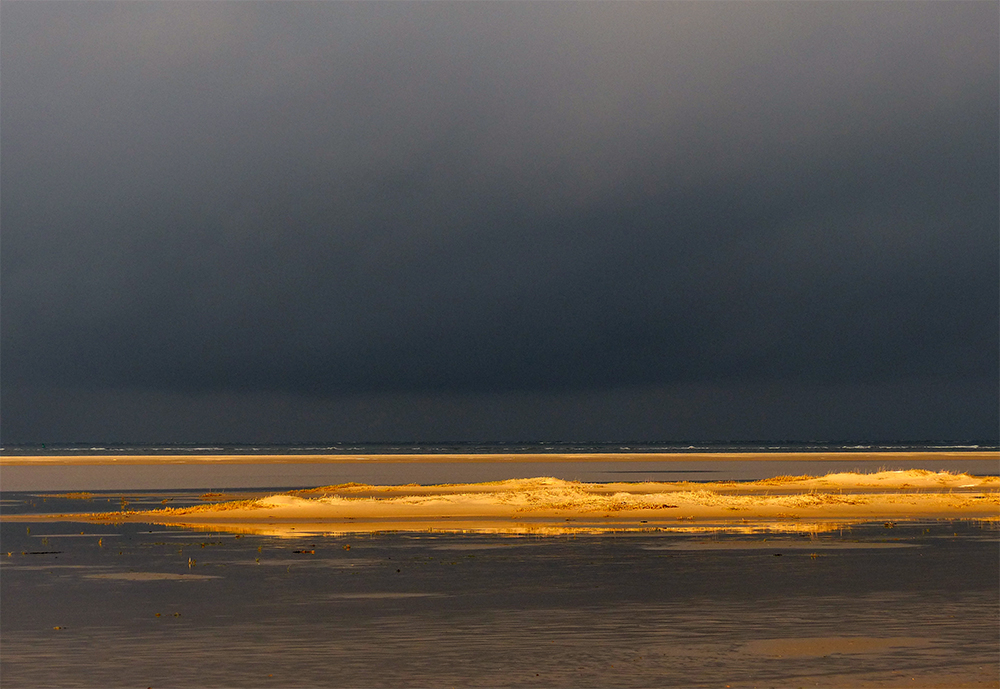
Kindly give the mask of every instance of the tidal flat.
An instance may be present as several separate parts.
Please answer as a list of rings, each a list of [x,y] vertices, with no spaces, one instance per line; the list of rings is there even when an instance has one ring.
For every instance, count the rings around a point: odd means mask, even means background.
[[[292,537],[209,532],[136,523],[80,525],[76,522],[4,522],[0,591],[0,675],[3,687],[356,687],[535,686],[952,687],[996,686],[998,674],[998,534],[996,522],[932,520],[892,524],[864,523],[825,533],[631,532],[552,536],[390,532]]]

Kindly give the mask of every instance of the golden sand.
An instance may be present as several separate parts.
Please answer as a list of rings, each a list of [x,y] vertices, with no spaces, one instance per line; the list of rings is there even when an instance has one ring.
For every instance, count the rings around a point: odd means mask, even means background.
[[[741,527],[813,532],[856,521],[935,519],[1000,520],[1000,478],[917,470],[870,473],[837,473],[819,477],[778,477],[755,482],[673,483],[585,483],[544,477],[471,484],[381,486],[345,484],[232,501],[138,512],[127,511],[96,514],[60,515],[59,519],[126,521],[281,535],[399,530],[418,531],[484,531],[506,533],[549,533],[641,529],[691,530]]]

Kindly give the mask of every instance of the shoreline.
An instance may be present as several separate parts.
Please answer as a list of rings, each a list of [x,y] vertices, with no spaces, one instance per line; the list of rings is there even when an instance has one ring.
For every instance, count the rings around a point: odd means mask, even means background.
[[[702,452],[528,453],[448,453],[342,454],[269,454],[141,455],[0,455],[0,466],[147,465],[258,464],[421,463],[516,463],[572,462],[639,462],[782,461],[927,461],[994,460],[1000,465],[1000,451],[863,451],[736,452]]]

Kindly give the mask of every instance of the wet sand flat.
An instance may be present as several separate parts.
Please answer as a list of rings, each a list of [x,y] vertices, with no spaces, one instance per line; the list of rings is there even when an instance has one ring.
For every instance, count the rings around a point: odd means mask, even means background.
[[[4,688],[142,686],[241,687],[726,687],[998,687],[997,522],[933,521],[858,524],[829,533],[744,534],[737,525],[700,533],[692,530],[547,537],[397,532],[286,537],[200,532],[141,524],[0,523],[5,546],[0,581],[3,684]]]
[[[289,490],[353,482],[374,485],[482,483],[501,480],[546,476],[575,481],[592,482],[626,481],[638,482],[726,480],[751,481],[783,475],[821,475],[825,473],[917,469],[987,475],[1000,475],[1000,453],[937,450],[924,452],[742,452],[705,454],[688,452],[668,454],[633,452],[629,454],[584,453],[438,454],[311,455],[293,454],[158,455],[74,457],[0,457],[0,488],[8,492],[202,489],[202,491]]]

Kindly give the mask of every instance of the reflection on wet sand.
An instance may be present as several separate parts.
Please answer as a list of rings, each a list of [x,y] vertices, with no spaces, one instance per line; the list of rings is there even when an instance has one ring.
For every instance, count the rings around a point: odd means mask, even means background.
[[[746,653],[758,654],[776,657],[813,657],[849,654],[874,654],[883,653],[888,650],[908,650],[923,649],[932,645],[930,639],[918,637],[873,637],[829,636],[821,637],[762,639],[750,641],[744,644],[740,650]]]
[[[847,524],[794,520],[767,524],[798,530],[778,532],[747,524],[679,524],[676,529],[535,535],[411,531],[340,534],[304,533],[302,523],[288,522],[277,536],[189,533],[177,527],[125,522],[71,526],[64,522],[2,522],[4,542],[15,554],[1,559],[3,688],[92,686],[307,687],[324,686],[715,687],[730,686],[909,687],[997,687],[997,520],[933,520]],[[21,553],[42,538],[59,539],[59,556]],[[98,547],[95,538],[71,537],[81,531],[119,534],[114,548]]]
[[[692,535],[733,534],[737,535],[796,534],[814,535],[846,531],[866,520],[806,523],[795,521],[776,521],[742,524],[723,522],[708,522],[696,525],[651,526],[647,524],[637,525],[629,522],[562,525],[545,522],[512,522],[498,525],[496,521],[445,520],[367,521],[320,522],[284,522],[264,523],[242,522],[170,522],[171,526],[207,533],[223,533],[262,536],[285,539],[293,539],[314,536],[334,537],[367,534],[395,533],[460,534],[519,537],[524,536],[548,537],[597,535],[618,533]],[[990,523],[995,520],[973,520]],[[143,522],[154,523],[151,518]]]

